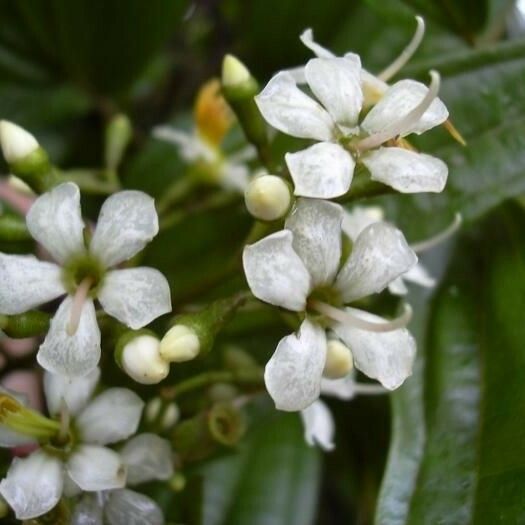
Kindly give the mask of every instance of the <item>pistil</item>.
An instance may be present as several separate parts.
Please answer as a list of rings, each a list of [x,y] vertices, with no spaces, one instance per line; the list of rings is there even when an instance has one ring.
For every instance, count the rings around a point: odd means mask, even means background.
[[[69,336],[73,336],[76,332],[78,328],[83,306],[88,295],[89,290],[93,282],[93,277],[85,277],[78,286],[74,295],[70,318],[66,331]]]

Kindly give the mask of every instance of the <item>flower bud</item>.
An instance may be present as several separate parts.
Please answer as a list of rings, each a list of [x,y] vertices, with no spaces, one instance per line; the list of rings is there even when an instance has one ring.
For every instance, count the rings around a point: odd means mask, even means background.
[[[114,170],[117,168],[121,161],[126,148],[131,140],[133,131],[131,123],[128,117],[123,114],[115,115],[108,124],[105,135],[105,161],[106,167],[110,170]]]
[[[33,135],[21,127],[7,120],[2,120],[0,123],[0,145],[5,159],[9,164],[18,162],[35,152],[39,149],[39,144]]]
[[[222,83],[224,87],[239,86],[250,81],[251,75],[249,71],[243,63],[237,58],[230,54],[226,54],[223,60],[222,67]]]
[[[330,379],[336,379],[344,377],[350,373],[353,367],[353,359],[351,351],[348,347],[338,340],[329,340],[327,346],[326,360],[323,375]]]
[[[160,424],[162,430],[167,430],[173,427],[179,421],[180,415],[180,411],[177,404],[171,401],[165,408],[161,420]]]
[[[148,423],[152,423],[159,417],[162,407],[162,399],[158,396],[149,400],[147,403],[144,411],[145,419]]]
[[[166,378],[169,373],[169,363],[160,356],[159,349],[159,341],[155,336],[143,333],[130,337],[129,333],[123,336],[117,346],[117,361],[123,370],[133,379],[139,383],[144,384],[156,384]]]
[[[251,215],[258,219],[266,221],[272,221],[281,218],[286,214],[290,207],[291,201],[291,193],[289,187],[284,180],[277,176],[266,174],[257,177],[250,182],[245,192],[245,200],[246,206]]]
[[[185,362],[193,359],[199,354],[201,347],[198,335],[194,329],[188,326],[181,324],[175,324],[165,335],[160,342],[160,354],[165,361],[174,362]]]

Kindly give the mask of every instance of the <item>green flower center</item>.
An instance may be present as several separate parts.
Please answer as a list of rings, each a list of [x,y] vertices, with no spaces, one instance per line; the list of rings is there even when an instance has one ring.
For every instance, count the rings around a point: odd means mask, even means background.
[[[91,282],[89,294],[90,297],[96,297],[98,291],[102,283],[106,270],[100,261],[91,254],[85,254],[73,258],[66,263],[63,268],[63,282],[69,294],[74,295],[79,285],[84,281],[89,278]]]

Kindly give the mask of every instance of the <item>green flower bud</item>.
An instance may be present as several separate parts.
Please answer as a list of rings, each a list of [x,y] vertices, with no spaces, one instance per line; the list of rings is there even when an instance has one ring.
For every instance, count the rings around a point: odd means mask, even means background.
[[[111,119],[106,129],[105,138],[105,165],[108,170],[116,170],[121,162],[125,151],[131,140],[133,131],[131,123],[128,117],[123,114],[118,114]]]

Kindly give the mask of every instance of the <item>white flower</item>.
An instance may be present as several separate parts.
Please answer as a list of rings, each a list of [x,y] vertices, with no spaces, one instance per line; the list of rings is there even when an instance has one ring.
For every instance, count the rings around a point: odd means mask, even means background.
[[[63,493],[71,495],[81,491],[97,491],[123,488],[126,480],[126,465],[120,455],[105,446],[125,439],[136,432],[144,404],[136,394],[124,388],[112,388],[103,392],[88,403],[98,381],[100,372],[97,367],[84,377],[71,379],[46,372],[44,378],[44,387],[48,409],[52,416],[60,414],[61,428],[56,442],[45,443],[28,457],[14,459],[5,477],[0,483],[0,493],[14,510],[17,518],[22,520],[35,518],[49,511],[57,504]]]
[[[72,519],[71,525],[101,524],[106,522],[110,525],[160,525],[164,524],[164,518],[161,510],[154,500],[128,488],[100,492],[96,494],[84,494],[75,507]],[[170,445],[168,441],[154,434],[145,433],[137,435],[126,443],[120,452],[121,458],[127,469],[127,479],[126,486],[133,486],[138,484],[156,480],[169,480],[173,474],[173,468]]]
[[[37,354],[37,360],[46,370],[70,376],[84,376],[97,365],[100,357],[100,333],[97,322],[94,303],[95,297],[107,313],[133,329],[141,328],[159,316],[171,311],[171,302],[168,282],[158,270],[145,267],[110,270],[139,252],[158,233],[158,219],[152,198],[140,191],[122,191],[111,196],[103,204],[95,231],[87,249],[84,240],[84,223],[81,216],[79,187],[72,183],[64,183],[37,198],[26,217],[27,226],[31,234],[51,255],[60,264],[39,261],[33,255],[12,255],[0,254],[0,313],[9,315],[22,313],[66,294],[51,323],[49,331]]]
[[[345,212],[342,225],[343,230],[353,241],[359,236],[360,232],[370,225],[384,220],[384,215],[383,210],[379,207],[361,207],[357,206],[350,212]],[[408,291],[404,281],[413,283],[427,288],[431,288],[435,286],[436,282],[423,265],[419,262],[390,283],[388,288],[391,293],[397,295],[405,295]]]
[[[410,316],[408,306],[400,318],[390,322],[368,312],[345,306],[357,300],[382,291],[395,279],[417,263],[417,257],[407,244],[401,232],[391,225],[382,222],[368,226],[355,240],[351,254],[340,268],[343,209],[339,205],[315,199],[300,199],[285,225],[286,229],[273,234],[245,248],[243,255],[244,270],[251,291],[259,299],[279,307],[306,314],[298,333],[283,338],[265,368],[265,384],[278,409],[294,411],[306,408],[319,396],[323,371],[325,366],[327,341],[324,325],[318,322],[319,314],[324,316],[323,320],[352,351],[355,366],[368,376],[377,379],[388,389],[396,389],[410,375],[415,351],[415,342],[405,326]]]
[[[198,94],[194,111],[194,129],[190,132],[169,126],[158,126],[154,128],[153,133],[154,137],[171,143],[177,146],[181,156],[187,163],[201,165],[209,180],[222,186],[227,189],[244,192],[249,181],[250,170],[246,162],[256,157],[255,149],[251,145],[235,153],[225,154],[221,147],[222,142],[232,123],[230,111],[225,101],[220,94],[220,85],[217,81],[213,80],[203,85]]]
[[[305,80],[316,99],[309,96],[298,87],[296,79],[292,73],[285,71],[277,73],[255,99],[263,116],[272,126],[285,133],[296,137],[315,140],[316,144],[298,152],[286,154],[285,160],[295,185],[295,195],[318,198],[332,198],[343,195],[349,190],[356,162],[362,162],[370,172],[372,179],[386,184],[403,193],[426,192],[439,192],[443,190],[448,173],[446,165],[440,160],[431,156],[386,143],[413,133],[420,134],[446,121],[449,113],[437,95],[440,79],[436,72],[431,72],[432,81],[430,87],[412,80],[402,80],[387,88],[375,106],[361,120],[360,115],[364,105],[363,76],[360,58],[351,52],[342,57],[336,57],[313,42],[310,46],[319,57],[309,60],[304,69]]]

